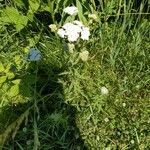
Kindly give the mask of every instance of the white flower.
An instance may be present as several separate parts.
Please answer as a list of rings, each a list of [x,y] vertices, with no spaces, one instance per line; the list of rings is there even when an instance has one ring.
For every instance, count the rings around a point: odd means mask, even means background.
[[[66,33],[65,34],[65,30],[61,28],[59,30],[58,28],[57,34],[62,38],[64,38]]]
[[[86,50],[82,52],[79,54],[79,58],[80,57],[82,61],[87,61],[88,60],[89,52]]]
[[[134,144],[136,142],[133,140],[131,140],[131,144]]]
[[[62,28],[66,30],[71,26],[72,26],[72,23],[67,23],[63,25]]]
[[[104,119],[105,122],[109,122],[109,119],[107,118]]]
[[[63,30],[64,28],[66,31],[67,36],[68,35],[72,33],[80,33],[82,31],[81,27],[78,26],[71,23],[67,23],[63,26]]]
[[[122,107],[126,107],[126,103],[121,104],[124,106]]]
[[[73,52],[75,48],[75,45],[72,43],[68,43],[68,48],[70,53],[74,53]]]
[[[96,14],[89,14],[88,17],[94,20],[97,20],[98,18]]]
[[[70,15],[74,15],[74,14],[78,13],[78,11],[77,7],[73,6],[69,6],[71,7],[66,7],[63,11],[68,14]]]
[[[67,24],[63,25],[62,29],[63,28],[65,32],[65,34],[68,38],[69,43],[70,42],[74,42],[77,41],[78,37],[79,39],[79,34],[82,30],[80,27],[71,23],[65,23]]]
[[[60,37],[64,38],[68,38],[69,43],[70,42],[74,42],[77,41],[81,34],[81,38],[84,40],[88,40],[90,35],[90,32],[88,27],[84,27],[84,25],[80,22],[76,20],[77,21],[75,21],[72,23],[67,23],[62,26],[63,27],[59,29],[58,32],[57,32]]]
[[[103,95],[107,95],[109,92],[107,88],[105,87],[101,87],[101,94]]]
[[[79,39],[79,34],[74,32],[69,34],[68,35],[68,40],[69,42],[73,42],[77,41],[78,37]]]
[[[140,85],[136,85],[136,88],[139,89],[140,87]]]
[[[53,33],[54,32],[57,31],[57,26],[54,24],[50,24],[49,27]]]
[[[88,27],[83,27],[82,30],[81,35],[81,39],[85,40],[89,40],[90,32]]]
[[[76,20],[72,22],[75,23],[73,24],[80,26],[78,27],[83,27],[84,26],[80,21]]]

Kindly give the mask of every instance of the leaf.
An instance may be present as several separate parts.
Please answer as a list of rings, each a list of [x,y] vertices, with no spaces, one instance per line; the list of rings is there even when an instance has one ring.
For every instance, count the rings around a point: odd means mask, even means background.
[[[75,16],[68,16],[65,21],[65,23],[72,22],[75,20]]]
[[[81,22],[82,20],[83,24],[87,25],[87,21],[83,14],[83,11],[81,2],[78,0],[76,0],[76,2],[78,10],[78,15]]]
[[[18,7],[23,8],[25,7],[25,2],[24,4],[23,0],[13,0]]]
[[[20,84],[21,83],[21,79],[15,79],[17,80],[13,80],[12,83],[16,85]]]
[[[12,79],[16,76],[15,75],[13,72],[9,72],[5,75],[9,78],[7,79]]]
[[[34,13],[30,10],[29,10],[27,14],[28,19],[32,22],[33,22]]]
[[[54,14],[54,0],[48,0],[48,4],[50,13],[53,14]]]
[[[25,16],[19,13],[18,10],[13,7],[9,7],[7,6],[3,11],[1,15],[0,21],[2,21],[2,22],[11,24],[15,25],[17,31],[19,31],[24,28],[27,24],[28,22],[28,18]]]
[[[29,0],[29,7],[32,12],[36,12],[40,6],[40,4],[39,0]]]
[[[4,83],[6,81],[7,77],[8,76],[3,76],[1,77],[0,78],[0,84]]]
[[[20,85],[16,84],[12,86],[8,91],[9,96],[12,97],[17,96],[19,93],[19,86]]]
[[[63,0],[59,0],[55,2],[56,4],[55,11],[54,9],[55,13],[57,13],[61,6],[65,4],[65,1]]]
[[[20,31],[27,25],[28,19],[27,20],[25,16],[22,16],[22,18],[18,19],[18,21],[15,26],[17,31],[19,32]]]
[[[2,63],[0,61],[0,72],[6,71],[5,70],[5,69]]]

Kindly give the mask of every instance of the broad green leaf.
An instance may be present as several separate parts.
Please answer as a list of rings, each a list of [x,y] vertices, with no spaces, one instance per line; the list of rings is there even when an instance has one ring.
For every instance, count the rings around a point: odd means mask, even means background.
[[[19,18],[18,21],[15,26],[17,31],[20,31],[21,30],[27,25],[28,19],[26,16],[23,16]]]
[[[1,76],[0,79],[0,84],[4,83],[6,81],[7,77],[8,76]]]
[[[24,4],[23,0],[13,0],[17,6],[22,8],[25,7],[25,2]]]
[[[0,72],[3,72],[5,69],[2,63],[0,61]]]
[[[51,10],[49,6],[45,5],[41,5],[40,10],[42,11],[46,11],[51,12]]]
[[[9,90],[10,86],[11,85],[7,82],[5,82],[2,84],[2,88],[4,92],[7,92]]]
[[[1,15],[0,21],[4,22],[5,23],[9,23],[15,25],[17,31],[19,31],[24,28],[27,24],[28,22],[28,18],[25,16],[19,13],[18,10],[13,7],[9,7],[7,6],[3,11]]]
[[[48,0],[48,4],[50,13],[52,13],[53,15],[54,11],[54,2],[56,1],[52,0]]]
[[[17,84],[15,85],[13,85],[8,91],[8,95],[11,97],[17,96],[19,93],[19,85]]]
[[[21,58],[21,56],[19,55],[15,55],[15,60],[16,64],[18,62],[20,62]]]
[[[20,84],[21,80],[22,79],[15,79],[17,80],[13,80],[12,83],[16,84],[14,85]]]
[[[38,0],[29,0],[29,7],[32,12],[36,12],[40,6],[40,1]]]
[[[7,79],[12,79],[16,76],[15,75],[13,72],[9,72],[5,75],[9,78]]]

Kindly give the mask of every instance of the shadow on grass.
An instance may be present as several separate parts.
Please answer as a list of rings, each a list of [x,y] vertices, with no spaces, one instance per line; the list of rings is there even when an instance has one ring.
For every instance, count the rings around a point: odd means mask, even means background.
[[[20,94],[24,99],[24,103],[18,102],[11,102],[10,106],[7,106],[1,110],[0,119],[0,134],[6,132],[9,136],[7,137],[1,136],[1,139],[7,138],[5,145],[2,149],[36,149],[35,146],[39,149],[45,150],[52,149],[57,150],[61,149],[70,150],[75,150],[79,149],[80,150],[87,149],[84,144],[84,142],[81,137],[79,130],[76,125],[75,120],[76,113],[76,109],[65,102],[65,97],[62,85],[58,82],[59,74],[64,70],[61,68],[56,68],[55,66],[47,65],[44,66],[40,64],[39,65],[32,61],[31,64],[26,72],[28,73],[21,78],[21,82],[19,86],[19,90]],[[22,120],[17,119],[22,117]],[[14,101],[14,99],[11,100]]]

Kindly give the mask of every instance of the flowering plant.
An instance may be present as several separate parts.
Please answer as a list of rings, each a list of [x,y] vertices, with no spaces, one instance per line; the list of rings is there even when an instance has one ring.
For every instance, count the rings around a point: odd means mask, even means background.
[[[77,7],[73,6],[68,7],[64,8],[63,12],[70,15],[70,16],[67,17],[65,22],[61,27],[57,29],[57,35],[63,39],[66,39],[67,41],[67,46],[69,50],[69,52],[73,53],[73,50],[75,49],[75,45],[76,43],[76,48],[81,49],[80,44],[78,42],[80,39],[84,41],[88,41],[90,36],[90,31],[89,27],[86,26],[80,21],[76,19],[78,18],[74,16],[78,13],[80,13]],[[88,60],[89,52],[86,50],[81,50],[81,51],[78,56],[82,61],[86,61]],[[52,32],[56,32],[56,25],[53,24],[49,26]],[[70,47],[70,45],[74,45],[74,48]]]
[[[67,23],[64,25],[59,29],[58,28],[58,32],[57,32],[60,37],[63,38],[67,38],[69,42],[73,42],[77,41],[80,36],[81,38],[81,39],[85,40],[89,40],[90,32],[88,27],[86,27],[80,22],[76,20],[74,21],[72,22],[74,23]]]
[[[69,6],[71,7],[66,7],[63,11],[68,14],[70,15],[74,15],[74,14],[78,13],[78,11],[77,7],[73,6]]]

